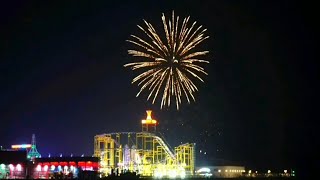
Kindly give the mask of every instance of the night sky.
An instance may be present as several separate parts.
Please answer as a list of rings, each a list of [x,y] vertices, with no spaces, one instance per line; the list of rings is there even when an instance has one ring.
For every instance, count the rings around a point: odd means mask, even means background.
[[[118,3],[106,1],[88,4],[81,2],[66,1],[63,3],[39,1],[18,2],[0,5],[0,77],[1,81],[0,98],[0,145],[9,148],[11,144],[30,143],[32,133],[36,133],[38,149],[43,156],[65,154],[84,155],[93,155],[93,138],[96,134],[112,132],[140,131],[140,119],[146,118],[146,109],[153,109],[153,117],[159,121],[159,129],[165,136],[172,147],[184,142],[196,142],[198,153],[197,163],[213,165],[218,162],[238,163],[251,167],[289,167],[294,165],[297,149],[301,124],[304,118],[308,118],[308,109],[306,105],[315,91],[310,83],[313,82],[316,69],[312,64],[312,47],[313,35],[306,17],[301,14],[306,6],[290,1],[274,4],[267,1],[224,2],[210,1],[134,1]],[[137,73],[123,67],[123,65],[134,60],[126,51],[133,46],[125,41],[131,34],[142,35],[136,25],[142,25],[144,18],[156,27],[162,27],[161,13],[171,14],[172,10],[181,17],[191,16],[191,21],[196,21],[208,29],[207,34],[211,37],[203,43],[202,47],[209,50],[210,54],[205,58],[212,62],[204,67],[210,75],[204,78],[205,83],[197,83],[199,91],[196,95],[197,101],[190,104],[183,104],[178,112],[174,107],[160,110],[160,103],[153,105],[145,100],[146,95],[136,98],[138,88],[130,82]]]

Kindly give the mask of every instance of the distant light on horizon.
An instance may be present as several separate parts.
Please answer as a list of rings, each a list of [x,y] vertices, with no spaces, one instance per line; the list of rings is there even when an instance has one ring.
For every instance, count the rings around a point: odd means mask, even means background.
[[[12,145],[11,148],[14,149],[21,149],[30,148],[33,146],[30,144],[21,144],[17,145]]]

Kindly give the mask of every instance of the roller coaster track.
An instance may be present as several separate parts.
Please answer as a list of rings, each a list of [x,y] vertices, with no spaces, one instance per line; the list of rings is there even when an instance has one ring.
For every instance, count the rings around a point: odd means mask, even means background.
[[[166,143],[171,152],[176,152],[174,150],[166,140],[167,139],[165,139],[163,134],[159,132],[156,133],[161,137],[159,138],[163,138],[162,139],[165,143],[165,145]]]
[[[175,154],[174,154],[172,149],[169,144],[165,141],[165,139],[161,133],[159,132],[158,131],[159,136],[158,136],[153,133],[142,132],[145,134],[147,134],[151,136],[156,139],[158,143],[162,146],[167,154],[173,159],[175,159]],[[96,136],[116,135],[117,134],[135,134],[138,132],[116,132],[114,133],[102,134]],[[115,140],[116,145],[119,146],[119,145]]]
[[[163,139],[158,136],[155,135],[153,136],[164,149],[167,154],[173,159],[175,159],[175,155],[173,153],[167,145],[163,140]]]

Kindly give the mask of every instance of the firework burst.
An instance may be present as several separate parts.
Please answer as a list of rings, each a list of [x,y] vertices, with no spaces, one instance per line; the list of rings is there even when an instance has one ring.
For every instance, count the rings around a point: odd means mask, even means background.
[[[176,103],[176,107],[178,110],[184,96],[189,104],[191,99],[195,102],[194,92],[198,91],[197,87],[191,79],[197,79],[204,82],[200,75],[203,74],[207,75],[203,67],[200,66],[201,63],[209,63],[209,61],[198,59],[210,52],[208,51],[198,51],[194,48],[210,36],[204,36],[205,30],[201,25],[197,27],[194,21],[190,27],[188,24],[190,17],[185,18],[179,23],[179,16],[175,17],[172,11],[172,17],[167,21],[165,15],[162,13],[162,20],[165,36],[165,38],[161,38],[152,25],[144,20],[146,27],[146,29],[139,25],[138,27],[148,38],[145,40],[135,35],[131,35],[131,40],[126,40],[139,48],[136,50],[128,50],[129,54],[135,57],[139,57],[143,59],[143,61],[130,63],[124,65],[125,67],[129,67],[133,70],[140,69],[144,71],[132,80],[132,83],[138,83],[138,86],[141,86],[140,90],[137,94],[137,98],[143,90],[150,92],[147,98],[148,100],[152,99],[152,103],[154,104],[158,96],[162,96],[161,101],[161,108],[169,106],[172,101]]]

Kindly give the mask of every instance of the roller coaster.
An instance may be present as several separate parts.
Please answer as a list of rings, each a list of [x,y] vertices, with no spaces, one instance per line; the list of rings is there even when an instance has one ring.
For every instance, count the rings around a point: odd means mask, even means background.
[[[172,149],[161,133],[156,131],[157,123],[151,116],[152,111],[148,110],[147,113],[147,118],[141,121],[142,127],[142,132],[119,132],[96,135],[94,138],[94,156],[100,158],[100,173],[106,176],[110,175],[113,171],[126,172],[135,172],[142,176],[152,176],[158,178],[166,177],[173,178],[182,178],[194,175],[195,157],[195,143],[190,143],[182,144]]]

